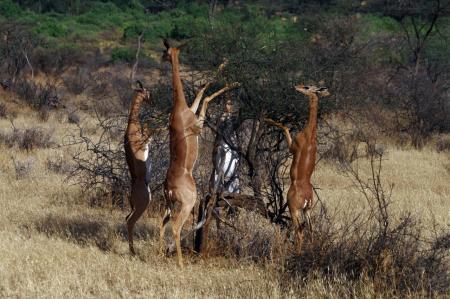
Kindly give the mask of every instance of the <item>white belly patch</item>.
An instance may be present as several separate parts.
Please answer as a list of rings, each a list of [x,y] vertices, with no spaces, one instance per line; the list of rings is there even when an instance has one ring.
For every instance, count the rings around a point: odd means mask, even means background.
[[[145,147],[144,154],[144,161],[146,165],[146,174],[145,179],[147,186],[150,192],[150,190],[149,185],[151,172],[152,164],[151,157],[149,157],[149,147],[148,143]]]
[[[142,160],[147,161],[149,150],[149,148],[148,143],[145,147],[144,154],[144,159]]]

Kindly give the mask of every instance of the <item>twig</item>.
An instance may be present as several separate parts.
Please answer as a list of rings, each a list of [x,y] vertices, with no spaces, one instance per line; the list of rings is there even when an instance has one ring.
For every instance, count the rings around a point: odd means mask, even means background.
[[[145,31],[144,29],[138,37],[138,46],[135,57],[135,62],[132,69],[130,76],[130,83],[133,84],[137,70],[139,62],[139,57],[141,49],[141,41],[144,35]]]
[[[30,61],[26,52],[27,51],[23,51],[23,54],[31,70],[31,79],[34,80],[34,70]]]

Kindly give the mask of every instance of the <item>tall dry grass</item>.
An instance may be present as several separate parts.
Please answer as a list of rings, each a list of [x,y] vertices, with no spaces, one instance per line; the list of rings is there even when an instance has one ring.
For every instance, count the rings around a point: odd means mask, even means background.
[[[323,246],[328,243],[324,221],[315,224],[319,233],[312,244],[306,241],[303,261],[291,254],[291,241],[287,232],[251,213],[239,212],[233,220],[239,231],[226,226],[217,231],[213,225],[212,253],[208,259],[202,259],[185,250],[188,265],[183,269],[177,268],[173,257],[158,255],[158,220],[147,215],[138,222],[136,233],[137,257],[131,257],[128,253],[124,221],[127,211],[89,206],[79,187],[69,185],[64,179],[64,174],[49,166],[48,160],[69,163],[71,148],[34,148],[28,152],[15,145],[10,147],[0,143],[0,239],[0,297],[25,298],[59,298],[63,297],[102,298],[132,297],[139,298],[159,297],[164,298],[266,298],[295,298],[300,297],[319,298],[438,297],[445,297],[450,294],[426,292],[427,286],[420,290],[399,293],[385,281],[376,281],[370,273],[362,271],[355,277],[337,273],[331,275],[324,270],[327,266],[326,259],[334,255]],[[421,150],[404,150],[389,146],[383,165],[383,182],[394,184],[391,212],[397,219],[407,211],[425,228],[425,235],[431,235],[433,224],[446,229],[450,224],[450,174],[448,167],[450,160],[446,152],[437,153],[432,147]],[[333,220],[330,228],[337,231],[357,214],[367,212],[367,203],[349,179],[332,164],[321,161],[312,179]],[[76,125],[59,121],[51,115],[47,123],[41,123],[38,113],[20,113],[13,124],[23,129],[39,125],[45,129],[53,127],[53,141],[60,145],[63,137],[77,130]],[[36,162],[28,177],[17,180],[11,156],[20,161],[31,156],[35,157]],[[307,263],[316,257],[324,259],[312,265],[323,265],[307,271]],[[10,130],[9,121],[0,118],[0,131]],[[362,172],[369,176],[367,161],[361,160],[359,165]],[[352,261],[356,251],[341,257],[341,261]],[[321,220],[320,205],[313,212],[316,222]],[[345,249],[351,248],[350,244],[342,243]],[[186,240],[187,249],[192,240]]]

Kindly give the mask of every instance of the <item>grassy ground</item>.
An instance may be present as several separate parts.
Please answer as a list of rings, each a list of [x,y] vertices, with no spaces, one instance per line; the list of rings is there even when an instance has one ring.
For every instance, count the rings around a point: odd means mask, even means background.
[[[392,206],[394,213],[410,212],[429,225],[434,220],[445,226],[450,226],[450,187],[448,183],[450,178],[448,167],[450,160],[449,156],[444,153],[437,153],[433,148],[426,148],[422,150],[389,148],[384,158],[382,173],[382,180],[386,185],[393,184]],[[335,168],[322,162],[318,167],[313,177],[313,183],[321,188],[320,195],[332,207],[341,209],[346,207],[353,213],[360,209],[367,209],[366,203],[362,196],[357,193],[350,180]],[[369,178],[369,163],[366,159],[360,165],[363,178]]]
[[[138,223],[136,247],[139,253],[134,258],[128,254],[124,221],[127,211],[113,210],[89,206],[78,187],[68,185],[63,176],[47,169],[46,162],[49,158],[69,159],[70,148],[55,147],[27,152],[16,147],[10,148],[0,143],[0,232],[0,297],[25,298],[58,298],[64,297],[101,298],[133,297],[140,298],[156,297],[171,298],[223,297],[232,298],[290,297],[329,298],[360,297],[371,298],[381,296],[372,283],[363,277],[355,283],[338,276],[332,281],[312,275],[306,288],[282,275],[278,265],[271,263],[260,263],[217,256],[204,260],[187,253],[187,266],[183,269],[176,268],[175,258],[158,256],[157,249],[158,220],[147,215]],[[393,212],[398,213],[409,211],[420,218],[428,226],[434,221],[444,228],[450,225],[450,212],[449,208],[450,188],[449,156],[443,153],[439,154],[429,147],[421,151],[399,149],[388,147],[383,170],[383,181],[394,183],[393,196]],[[320,195],[329,208],[339,210],[343,218],[366,208],[365,200],[348,179],[331,164],[320,163],[314,175],[313,182],[321,188]],[[53,114],[46,123],[41,122],[35,112],[24,108],[19,110],[14,124],[17,128],[38,127],[52,131],[54,144],[60,144],[64,136],[76,130],[76,126],[58,118]],[[12,157],[17,161],[25,161],[31,157],[35,161],[28,174],[17,179]],[[0,119],[1,132],[11,132],[11,123],[5,119]],[[368,170],[365,162],[360,165],[363,172]],[[425,294],[410,294],[411,297],[421,297]],[[383,295],[388,297],[389,291],[384,290]]]

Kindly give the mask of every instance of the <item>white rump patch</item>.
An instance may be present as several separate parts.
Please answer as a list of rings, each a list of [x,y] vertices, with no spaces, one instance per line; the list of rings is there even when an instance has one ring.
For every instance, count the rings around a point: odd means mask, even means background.
[[[144,154],[144,159],[142,160],[147,161],[149,150],[149,148],[148,143],[145,147]]]
[[[150,157],[149,156],[149,145],[147,144],[145,148],[144,155],[144,159],[146,166],[146,173],[145,180],[149,191],[150,193],[150,189],[149,185],[151,173],[152,166],[152,162]]]

